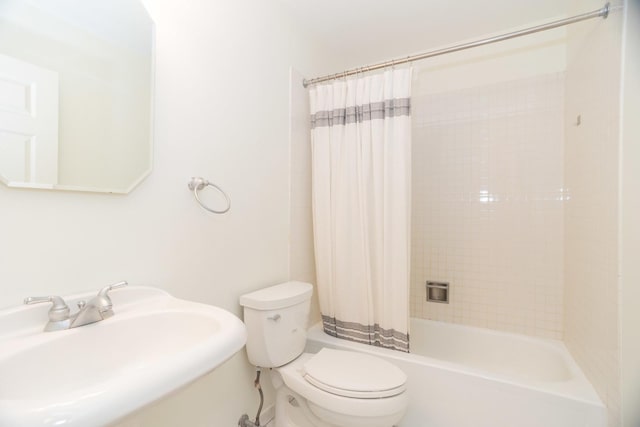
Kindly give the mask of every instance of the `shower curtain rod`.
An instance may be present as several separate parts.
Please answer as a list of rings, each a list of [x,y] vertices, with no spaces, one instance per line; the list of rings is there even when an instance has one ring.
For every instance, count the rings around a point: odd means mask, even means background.
[[[571,17],[513,32],[471,42],[456,45],[415,55],[362,67],[349,70],[340,73],[332,74],[307,80],[303,80],[303,87],[331,80],[346,77],[357,74],[411,62],[424,59],[494,43],[531,34],[563,26],[598,17],[607,18],[610,10],[610,4],[608,1],[603,8]]]

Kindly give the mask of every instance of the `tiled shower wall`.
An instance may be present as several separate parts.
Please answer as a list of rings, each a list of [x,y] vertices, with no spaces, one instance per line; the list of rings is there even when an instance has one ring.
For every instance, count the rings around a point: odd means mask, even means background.
[[[622,2],[613,1],[613,11],[605,22],[592,22],[569,27],[567,44],[566,115],[565,185],[572,197],[565,206],[565,242],[566,254],[564,262],[565,286],[564,342],[608,408],[610,427],[620,427],[620,365],[619,316],[620,312],[619,265],[622,254],[619,250],[620,238],[620,189],[625,187],[620,180],[620,155],[625,153],[620,151],[620,87],[622,55],[622,11],[616,7]],[[572,12],[597,5],[595,0],[575,0]],[[638,423],[625,424],[636,427]]]
[[[413,96],[413,189],[411,307],[412,316],[561,339],[563,331],[563,205],[567,195],[563,188],[564,138],[564,73],[556,73],[457,91]],[[425,280],[450,282],[450,304],[426,302]]]

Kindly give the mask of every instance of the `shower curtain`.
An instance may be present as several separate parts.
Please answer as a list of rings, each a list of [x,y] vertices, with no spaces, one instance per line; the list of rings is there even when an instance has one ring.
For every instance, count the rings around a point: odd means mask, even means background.
[[[313,220],[318,292],[324,330],[330,335],[364,343],[409,352],[409,311],[411,167],[410,69],[390,70],[378,75],[340,81],[310,88],[311,115]]]

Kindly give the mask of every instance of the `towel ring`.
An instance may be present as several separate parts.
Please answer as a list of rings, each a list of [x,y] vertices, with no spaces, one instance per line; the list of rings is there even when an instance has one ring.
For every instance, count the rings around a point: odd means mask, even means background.
[[[202,208],[210,212],[217,214],[222,214],[227,212],[230,208],[230,198],[221,188],[214,184],[208,181],[201,177],[192,177],[188,183],[188,188],[193,191],[195,198]],[[227,207],[223,210],[218,211],[210,208],[203,203],[199,198],[198,191],[208,186],[213,187],[219,191],[225,198],[227,203]]]

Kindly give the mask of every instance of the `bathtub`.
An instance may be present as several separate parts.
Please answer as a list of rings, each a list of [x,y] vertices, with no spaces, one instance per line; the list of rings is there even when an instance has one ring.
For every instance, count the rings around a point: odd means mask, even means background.
[[[314,353],[325,347],[363,352],[383,357],[404,370],[408,377],[409,409],[399,427],[607,427],[606,410],[592,387],[561,342],[478,328],[420,319],[411,319],[411,354],[354,343],[325,335],[319,323],[308,330],[306,351]]]

